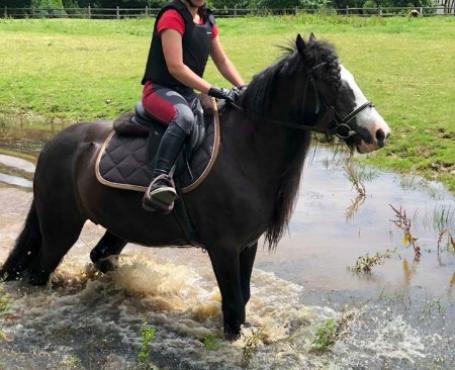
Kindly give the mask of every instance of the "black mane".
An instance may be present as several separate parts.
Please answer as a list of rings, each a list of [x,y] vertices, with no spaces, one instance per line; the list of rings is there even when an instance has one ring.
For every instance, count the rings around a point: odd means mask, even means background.
[[[333,46],[327,42],[312,40],[307,41],[303,56],[299,53],[294,42],[289,46],[281,47],[284,51],[284,55],[275,63],[254,76],[247,89],[242,95],[240,103],[245,111],[250,113],[267,115],[270,104],[274,94],[273,88],[277,79],[281,76],[294,76],[301,73],[305,73],[318,64],[325,62],[325,66],[321,70],[314,73],[314,77],[327,82],[329,86],[332,86],[334,94],[339,90],[341,84],[340,69],[337,55]]]
[[[323,68],[319,68],[313,72],[313,77],[317,80],[324,80],[333,92],[335,97],[341,85],[340,70],[338,59],[333,47],[329,43],[316,41],[313,37],[306,44],[302,54],[295,44],[290,47],[284,47],[285,55],[274,64],[270,66],[255,76],[242,96],[240,103],[245,111],[253,116],[268,117],[270,107],[276,93],[274,89],[276,81],[280,78],[287,77],[291,80],[293,76],[310,71],[312,67],[324,63]],[[293,131],[286,152],[289,164],[283,173],[274,200],[274,208],[265,232],[265,242],[270,249],[274,249],[277,245],[288,225],[295,203],[300,181],[303,163],[310,141],[310,134],[306,131]],[[304,89],[302,85],[302,95]]]

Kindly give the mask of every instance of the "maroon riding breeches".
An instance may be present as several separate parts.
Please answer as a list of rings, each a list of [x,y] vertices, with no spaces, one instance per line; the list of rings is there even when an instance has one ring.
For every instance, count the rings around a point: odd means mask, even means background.
[[[188,134],[190,133],[194,120],[194,115],[190,106],[191,102],[196,96],[192,91],[184,96],[176,91],[150,82],[146,82],[143,89],[142,102],[143,106],[147,113],[148,113],[156,119],[166,125],[168,125],[172,122],[174,122]]]

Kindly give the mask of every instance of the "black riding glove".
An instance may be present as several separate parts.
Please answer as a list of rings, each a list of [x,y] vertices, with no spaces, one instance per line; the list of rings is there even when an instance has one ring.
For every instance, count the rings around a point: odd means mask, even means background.
[[[230,103],[236,102],[235,101],[238,95],[236,92],[231,89],[221,88],[215,87],[211,87],[208,92],[208,95],[219,99],[223,99]]]
[[[236,87],[233,87],[232,91],[233,90],[238,96],[240,95],[247,89],[248,85],[241,85]]]

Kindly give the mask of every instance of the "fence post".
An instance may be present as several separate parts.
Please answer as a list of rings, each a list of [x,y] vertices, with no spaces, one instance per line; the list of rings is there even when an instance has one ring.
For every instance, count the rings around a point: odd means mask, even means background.
[[[349,6],[346,6],[346,15],[349,15]]]
[[[8,16],[7,6],[5,4],[4,11],[4,18],[7,18]]]
[[[420,14],[422,17],[423,15],[423,8],[421,7],[419,8]]]
[[[88,6],[88,18],[91,19],[91,7],[89,3]]]
[[[120,17],[119,6],[116,6],[116,18],[117,20],[121,18]]]
[[[234,13],[233,14],[235,18],[237,15],[237,4],[235,4],[234,7]]]
[[[149,13],[149,9],[148,6],[145,6],[145,15],[147,18],[149,14],[147,13]]]

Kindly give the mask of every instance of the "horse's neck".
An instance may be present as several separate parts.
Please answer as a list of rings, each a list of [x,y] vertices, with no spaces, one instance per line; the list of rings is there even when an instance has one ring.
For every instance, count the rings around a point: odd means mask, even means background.
[[[256,123],[247,118],[240,112],[231,111],[222,126],[224,126],[223,139],[229,149],[226,154],[234,159],[240,168],[240,172],[249,178],[251,182],[266,193],[274,193],[282,183],[283,177],[297,158],[302,158],[298,166],[303,166],[304,154],[309,144],[310,133],[282,127],[266,121],[262,122],[258,119]]]

